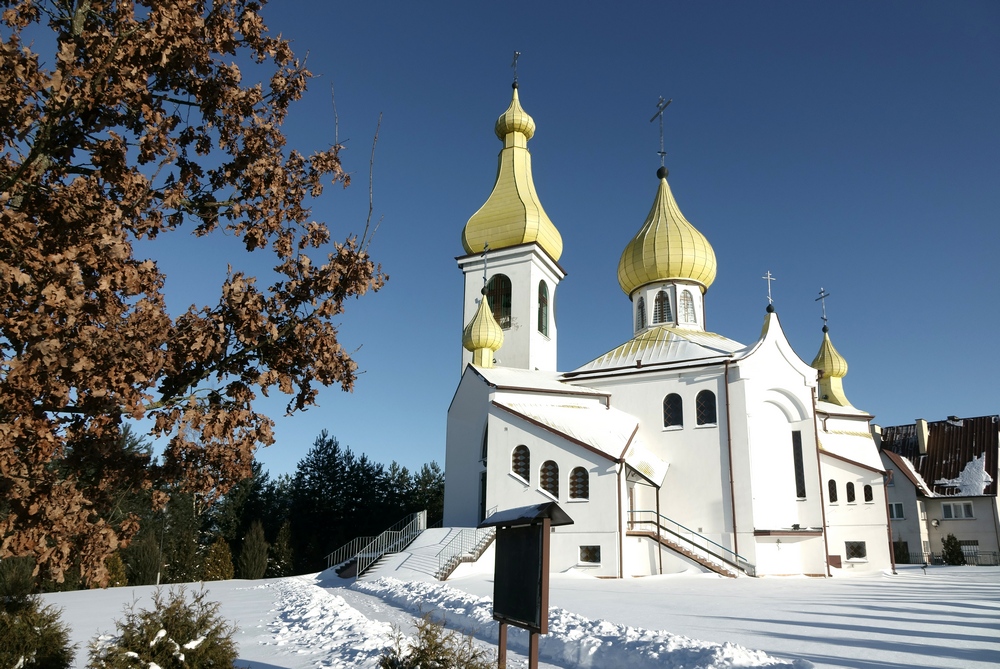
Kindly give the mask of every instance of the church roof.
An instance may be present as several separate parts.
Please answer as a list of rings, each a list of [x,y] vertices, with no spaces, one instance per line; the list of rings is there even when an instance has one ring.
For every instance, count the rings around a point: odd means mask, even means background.
[[[624,460],[634,469],[657,486],[661,485],[669,465],[643,446],[636,433],[639,425],[638,419],[627,413],[614,408],[568,401],[555,404],[519,402],[507,400],[495,400],[494,404],[512,413],[599,453],[614,461]]]
[[[563,243],[560,234],[545,212],[535,191],[531,169],[531,157],[526,145],[535,132],[535,122],[520,106],[517,86],[515,82],[510,106],[498,119],[495,125],[495,133],[505,143],[500,155],[495,185],[486,202],[468,221],[463,231],[462,242],[467,254],[482,253],[486,244],[491,250],[535,242],[556,262],[562,253]]]
[[[657,174],[660,182],[652,208],[640,230],[624,249],[619,262],[618,277],[621,288],[628,295],[641,286],[654,282],[673,280],[687,280],[700,284],[703,294],[714,280],[717,272],[717,263],[713,248],[706,238],[686,219],[676,203],[666,178],[667,170],[661,167]]]
[[[472,369],[478,374],[490,385],[501,390],[536,392],[551,394],[594,396],[600,398],[605,398],[609,396],[608,392],[579,385],[564,383],[559,378],[559,373],[555,372],[504,367],[484,368],[473,365]]]
[[[821,452],[830,454],[841,459],[847,460],[877,471],[883,471],[883,464],[874,445],[873,439],[869,432],[841,431],[832,430],[828,431],[820,431],[818,435]]]
[[[643,368],[653,365],[666,366],[695,362],[711,362],[733,357],[734,353],[747,349],[743,344],[714,333],[662,325],[648,329],[630,340],[590,362],[564,375],[569,378],[580,374],[632,367]]]

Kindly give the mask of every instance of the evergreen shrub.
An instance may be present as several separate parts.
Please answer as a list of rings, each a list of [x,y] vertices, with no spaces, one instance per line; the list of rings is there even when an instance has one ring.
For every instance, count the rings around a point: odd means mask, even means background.
[[[219,603],[205,601],[207,593],[203,590],[189,593],[182,587],[165,592],[159,588],[155,593],[151,610],[136,610],[134,604],[126,606],[124,619],[116,621],[117,636],[100,635],[91,642],[88,669],[132,669],[157,666],[161,669],[230,669],[238,656],[238,648],[234,638],[238,629],[219,615]]]
[[[479,647],[474,642],[473,637],[445,629],[441,623],[435,621],[428,615],[416,623],[417,631],[416,639],[411,640],[397,632],[393,645],[380,657],[379,669],[492,669],[496,664],[495,654],[491,650]]]
[[[108,583],[107,587],[119,587],[128,585],[126,570],[125,565],[121,558],[120,554],[116,552],[105,559],[105,566],[108,571]]]
[[[0,588],[2,604],[0,608],[0,667],[6,669],[66,669],[72,665],[75,648],[69,644],[68,628],[60,619],[60,611],[52,606],[43,606],[40,597],[30,594],[34,584],[32,576],[33,559],[11,558],[0,561]]]
[[[965,565],[965,558],[959,541],[954,534],[950,534],[942,540],[943,544],[942,557],[944,563],[948,565]]]

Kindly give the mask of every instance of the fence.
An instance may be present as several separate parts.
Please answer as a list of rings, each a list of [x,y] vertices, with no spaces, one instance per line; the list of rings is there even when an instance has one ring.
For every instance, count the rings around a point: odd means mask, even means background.
[[[904,556],[896,555],[896,564],[916,564],[943,565],[945,564],[941,553],[909,553],[906,559],[899,559]],[[975,566],[1000,566],[1000,552],[980,551],[976,553],[969,553],[964,555],[965,564]]]
[[[408,516],[377,536],[357,538],[327,556],[327,564],[328,568],[353,559],[357,561],[355,573],[358,578],[378,560],[384,555],[400,551],[412,542],[426,527],[427,511],[425,510]]]

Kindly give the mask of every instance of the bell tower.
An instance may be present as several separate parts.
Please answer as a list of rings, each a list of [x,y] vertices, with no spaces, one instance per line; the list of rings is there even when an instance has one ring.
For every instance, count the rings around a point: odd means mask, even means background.
[[[496,366],[555,371],[557,367],[557,331],[553,308],[558,285],[566,274],[557,263],[562,251],[562,237],[545,212],[535,191],[531,170],[531,157],[526,144],[535,132],[535,122],[520,106],[517,83],[515,79],[511,103],[495,124],[495,133],[502,142],[495,185],[486,202],[469,220],[463,229],[462,242],[466,254],[456,259],[465,279],[463,325],[470,324],[478,312],[480,301],[486,299],[495,321],[503,331],[502,346],[494,352]],[[473,361],[473,352],[463,347],[462,368]]]

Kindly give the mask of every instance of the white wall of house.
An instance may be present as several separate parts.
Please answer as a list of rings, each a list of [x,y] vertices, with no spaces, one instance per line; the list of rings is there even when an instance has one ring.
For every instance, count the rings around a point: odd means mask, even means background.
[[[835,481],[837,489],[837,501],[832,501],[828,491],[826,512],[828,549],[831,556],[840,556],[843,571],[880,571],[890,565],[890,559],[887,526],[885,490],[882,484],[882,474],[827,456],[822,456],[822,476],[829,491],[829,481]],[[865,486],[870,486],[872,500],[865,501]],[[854,500],[849,499],[848,484],[854,487]],[[857,555],[860,543],[863,543],[864,557]]]
[[[938,555],[942,553],[942,541],[951,533],[960,541],[978,541],[978,551],[999,552],[998,537],[1000,530],[997,498],[992,496],[944,496],[925,498],[929,541],[932,552]],[[972,518],[968,517],[967,504],[972,506]],[[952,518],[948,518],[944,506],[949,506]]]
[[[907,554],[915,556],[923,554],[923,542],[928,539],[926,529],[926,510],[921,517],[921,510],[924,505],[919,499],[915,485],[897,467],[888,457],[882,454],[881,458],[890,482],[884,488],[888,499],[888,503],[892,508],[889,521],[891,526],[893,541],[902,541],[906,543]]]
[[[444,526],[457,527],[475,527],[480,521],[480,496],[481,473],[487,471],[482,459],[482,441],[487,422],[487,410],[489,402],[489,388],[481,377],[471,368],[467,366],[448,411],[446,434]]]

